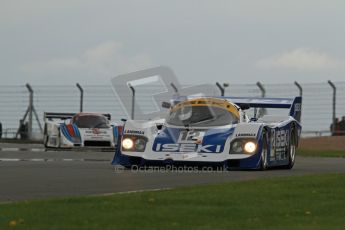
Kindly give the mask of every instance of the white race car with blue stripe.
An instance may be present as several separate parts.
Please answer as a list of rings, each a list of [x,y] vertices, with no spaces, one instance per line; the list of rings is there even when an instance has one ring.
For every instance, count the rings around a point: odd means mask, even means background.
[[[301,132],[300,118],[301,114],[301,97],[291,98],[242,98],[238,97],[226,98],[216,98],[202,97],[175,101],[171,103],[163,103],[169,110],[167,118],[155,121],[143,121],[129,120],[125,123],[113,161],[114,165],[120,164],[126,167],[150,165],[165,165],[220,166],[226,169],[265,169],[275,167],[292,168],[295,161],[295,156]],[[288,109],[288,115],[266,115],[269,109]],[[255,110],[252,119],[248,115],[248,109]]]
[[[118,131],[119,127],[115,124],[110,124],[110,114],[90,113],[46,113],[44,115],[45,126],[44,127],[44,145],[48,148],[63,148],[86,147],[115,148],[118,137]]]

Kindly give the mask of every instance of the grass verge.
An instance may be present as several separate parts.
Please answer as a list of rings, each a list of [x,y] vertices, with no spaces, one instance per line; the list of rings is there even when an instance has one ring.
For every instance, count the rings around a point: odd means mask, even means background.
[[[312,150],[302,149],[298,149],[297,151],[297,155],[301,156],[312,157],[345,157],[345,149],[343,150],[328,150],[330,151],[322,150]]]
[[[30,201],[0,205],[0,229],[151,229],[258,229],[301,229],[305,230],[312,229],[345,229],[345,174],[333,174],[329,175],[294,177],[230,183],[226,184],[199,186],[162,191],[125,194],[119,194],[103,197],[85,197],[38,201]]]

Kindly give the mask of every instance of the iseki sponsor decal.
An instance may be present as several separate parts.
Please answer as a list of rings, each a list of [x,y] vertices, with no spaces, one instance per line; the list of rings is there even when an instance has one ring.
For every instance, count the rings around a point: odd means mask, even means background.
[[[158,143],[154,149],[154,151],[160,152],[158,151],[165,152],[192,152],[205,153],[209,153],[213,152],[216,153],[220,153],[222,145],[206,145],[187,143],[181,143],[183,144],[175,143],[176,144],[172,143],[166,144]]]
[[[177,143],[158,143],[153,150],[159,152],[187,152],[208,153],[220,153],[222,150],[222,145],[214,145],[210,144],[206,145],[202,145],[202,142],[205,135],[205,131],[196,131],[190,130],[192,131],[181,131]]]

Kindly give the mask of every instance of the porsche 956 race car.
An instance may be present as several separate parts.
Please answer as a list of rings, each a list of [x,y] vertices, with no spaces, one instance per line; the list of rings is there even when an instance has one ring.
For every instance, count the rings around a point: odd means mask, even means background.
[[[145,121],[129,120],[125,122],[124,128],[112,163],[116,165],[120,164],[125,167],[149,165],[184,165],[201,166],[205,165],[220,166],[224,169],[259,169],[263,170],[273,167],[277,167],[290,169],[294,166],[296,152],[301,132],[300,118],[302,97],[290,98],[248,98],[244,97],[220,98],[205,98],[192,98],[174,101],[173,103],[163,103],[169,111],[165,119],[154,121]],[[264,113],[271,109],[289,109],[287,115],[268,115]],[[254,110],[254,115],[250,118],[246,111]],[[261,116],[258,115],[257,110],[261,110]]]
[[[45,126],[44,124],[44,144],[46,148],[62,148],[85,147],[115,148],[117,142],[119,127],[115,124],[110,124],[111,117],[110,114],[90,113],[52,113],[46,112],[44,115]]]

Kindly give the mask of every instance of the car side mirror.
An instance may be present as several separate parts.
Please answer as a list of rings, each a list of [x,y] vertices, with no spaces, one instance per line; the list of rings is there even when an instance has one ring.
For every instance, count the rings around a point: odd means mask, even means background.
[[[162,102],[162,106],[161,104],[162,108],[170,109],[171,107],[171,103],[167,102]]]

